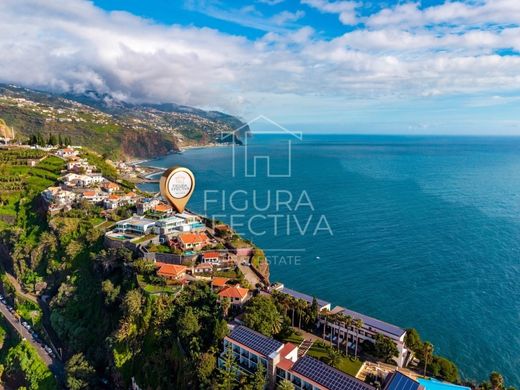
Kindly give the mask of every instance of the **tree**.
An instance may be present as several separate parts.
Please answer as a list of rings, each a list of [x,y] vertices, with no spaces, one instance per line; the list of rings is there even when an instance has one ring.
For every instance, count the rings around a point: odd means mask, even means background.
[[[264,366],[261,361],[259,361],[257,367],[257,368],[252,378],[251,384],[252,386],[252,390],[264,390],[266,383],[266,370]]]
[[[229,298],[226,297],[221,300],[221,306],[223,313],[224,317],[227,317],[229,310],[231,306],[231,302]]]
[[[284,378],[278,385],[276,389],[279,390],[294,390],[294,386],[289,380],[285,379]]]
[[[426,341],[423,345],[423,351],[424,367],[424,376],[426,376],[426,373],[428,362],[431,361],[433,353],[433,346],[430,342]]]
[[[312,326],[313,330],[315,327],[319,319],[319,306],[316,297],[313,297],[313,299],[309,309],[309,321]]]
[[[243,320],[246,326],[263,334],[266,336],[270,337],[280,332],[281,328],[281,317],[271,297],[266,295],[258,295],[250,300],[246,306],[244,313]]]
[[[363,320],[358,318],[353,320],[352,323],[356,333],[355,353],[354,357],[355,357],[356,360],[358,356],[359,336],[359,332],[362,328],[364,324],[363,321]]]
[[[196,366],[197,376],[200,383],[207,386],[210,385],[212,375],[215,369],[216,365],[216,359],[215,355],[211,353],[205,352],[200,355],[197,362]]]
[[[378,333],[375,339],[374,351],[377,357],[381,358],[385,361],[389,361],[392,357],[396,357],[399,355],[397,347],[393,341],[388,337]]]
[[[421,351],[422,349],[422,342],[419,334],[415,328],[410,328],[406,330],[405,343],[407,347],[415,352]]]
[[[88,361],[87,361],[82,353],[77,353],[70,358],[66,365],[66,377],[67,387],[72,390],[77,390],[89,388],[92,383],[94,377],[95,371]]]
[[[104,295],[104,301],[105,305],[109,306],[113,304],[115,302],[119,295],[120,291],[120,286],[115,287],[112,282],[108,279],[102,282],[102,291]]]
[[[499,373],[495,371],[494,371],[490,374],[489,379],[491,384],[493,388],[493,390],[499,390],[504,388],[504,380],[503,376]]]
[[[234,389],[238,382],[236,373],[238,369],[237,364],[235,360],[232,348],[229,343],[227,347],[222,362],[222,366],[218,370],[218,381],[217,388],[224,390],[230,390]]]
[[[188,341],[189,337],[193,336],[200,331],[201,327],[200,322],[199,324],[198,318],[195,314],[192,307],[187,307],[184,312],[179,321],[179,335],[186,341]]]
[[[339,351],[331,347],[329,347],[327,351],[327,356],[328,364],[330,364],[332,366],[337,368],[338,365],[341,359],[341,356]]]

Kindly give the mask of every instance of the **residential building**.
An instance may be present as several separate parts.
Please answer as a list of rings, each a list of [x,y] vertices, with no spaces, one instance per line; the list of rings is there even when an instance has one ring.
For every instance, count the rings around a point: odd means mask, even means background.
[[[108,195],[104,200],[104,205],[105,209],[111,210],[120,207],[122,200],[122,198],[118,195],[114,194],[113,194]]]
[[[325,335],[330,339],[330,337],[339,337],[342,343],[346,342],[353,346],[357,336],[360,342],[367,340],[374,343],[376,335],[380,333],[390,338],[396,345],[399,352],[399,356],[395,360],[398,366],[402,367],[407,363],[410,353],[406,348],[404,342],[406,331],[402,328],[354,311],[337,306],[331,310],[331,303],[317,298],[318,307],[320,311],[326,311],[332,314],[336,314],[341,313],[353,319],[360,319],[364,323],[359,331],[351,325],[347,330],[342,323],[337,322],[327,322],[327,330],[333,329],[332,334]],[[297,299],[305,300],[308,304],[312,304],[313,297],[297,291],[286,288],[283,284],[279,284],[276,289]],[[323,327],[324,319],[320,317],[320,322]]]
[[[54,153],[56,154],[56,155],[63,158],[68,158],[73,157],[78,155],[78,151],[75,150],[75,149],[67,147],[67,148],[60,149]]]
[[[187,266],[166,263],[156,262],[155,264],[158,268],[157,275],[173,280],[180,280],[186,276]]]
[[[215,290],[219,290],[227,286],[227,281],[228,283],[230,279],[229,278],[221,277],[213,277],[211,283],[212,288]]]
[[[238,367],[239,373],[253,374],[256,370],[260,361],[266,369],[267,389],[274,389],[277,383],[285,379],[293,383],[295,390],[375,390],[373,387],[322,362],[309,356],[298,357],[298,346],[291,343],[283,343],[263,335],[244,326],[236,326],[224,340],[224,349],[219,358],[218,364],[222,367],[224,356],[230,347]],[[404,389],[388,389],[392,390],[406,390]]]
[[[358,336],[360,343],[366,340],[374,343],[377,334],[382,334],[390,338],[396,345],[399,355],[394,360],[399,367],[404,367],[411,353],[406,349],[405,342],[406,330],[397,326],[354,311],[337,306],[329,313],[334,314],[340,313],[353,319],[358,319],[362,320],[362,326],[359,330],[352,326],[346,328],[343,323],[335,322],[329,322],[326,329],[333,329],[332,334],[340,338],[340,342],[354,343]],[[320,317],[320,321],[323,325],[324,320]],[[329,333],[328,337],[332,337]]]
[[[220,260],[220,256],[219,252],[215,251],[210,251],[202,254],[202,261],[205,263],[209,263],[213,265],[220,265],[221,261]]]
[[[81,198],[91,203],[97,204],[102,202],[107,198],[106,194],[101,192],[96,189],[92,189],[94,190],[86,190],[81,194]]]
[[[163,203],[158,203],[153,209],[155,212],[163,214],[169,214],[173,213],[173,209],[170,205]]]
[[[163,218],[157,221],[156,226],[157,233],[161,235],[169,235],[174,233],[178,233],[179,231],[183,231],[183,226],[185,226],[185,220],[174,215],[166,218]]]
[[[116,228],[114,229],[116,232],[127,233],[131,233],[139,235],[143,235],[151,233],[155,224],[154,220],[147,219],[143,217],[133,216],[133,217],[120,221],[116,222]]]
[[[177,238],[180,245],[183,250],[199,250],[203,247],[209,243],[209,239],[204,232],[200,233],[195,233],[188,232],[184,233],[181,233]]]
[[[50,187],[42,192],[42,197],[49,203],[53,203],[59,206],[69,205],[73,203],[76,199],[76,194],[70,191],[64,190],[59,187]]]
[[[115,183],[111,182],[107,181],[109,182],[104,183],[101,188],[106,192],[108,193],[112,193],[118,191],[119,191],[120,187]]]
[[[238,284],[233,286],[226,286],[218,293],[219,301],[225,298],[229,299],[231,304],[235,306],[242,306],[250,297],[249,290],[241,287]]]
[[[160,203],[161,203],[159,199],[157,198],[146,198],[136,203],[137,213],[139,215],[143,215],[147,212],[151,210],[153,210],[154,207]]]
[[[196,274],[206,273],[204,274],[212,273],[213,269],[213,265],[210,263],[200,263],[195,266],[193,272]]]

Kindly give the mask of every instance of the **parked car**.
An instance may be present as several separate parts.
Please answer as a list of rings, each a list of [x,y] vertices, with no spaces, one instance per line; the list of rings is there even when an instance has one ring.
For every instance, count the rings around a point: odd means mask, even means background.
[[[23,326],[26,328],[27,328],[28,324],[25,320],[24,322],[23,320],[22,325]]]
[[[0,294],[0,300],[2,300],[4,298],[2,294]]]
[[[0,301],[1,302],[5,305],[7,303],[5,299],[3,298],[1,298]]]

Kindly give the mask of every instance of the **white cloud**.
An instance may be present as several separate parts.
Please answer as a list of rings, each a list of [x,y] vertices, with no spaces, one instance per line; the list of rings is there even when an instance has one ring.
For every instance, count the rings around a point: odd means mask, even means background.
[[[283,11],[271,17],[270,20],[274,23],[278,25],[284,25],[289,22],[295,22],[299,20],[303,17],[305,16],[305,12],[301,10],[298,10],[294,12],[287,11]]]
[[[456,94],[513,95],[520,90],[520,57],[496,55],[497,49],[512,48],[520,51],[520,28],[513,26],[461,30],[447,25],[436,30],[414,21],[418,12],[433,18],[426,10],[418,10],[414,4],[405,14],[399,7],[376,15],[367,28],[360,28],[329,40],[319,38],[311,26],[288,30],[283,29],[268,33],[256,40],[221,33],[216,30],[175,25],[167,26],[122,12],[105,12],[89,2],[80,0],[3,0],[0,4],[0,51],[5,54],[0,69],[0,81],[52,89],[81,91],[92,88],[135,101],[171,101],[187,105],[220,107],[236,114],[260,105],[265,109],[271,101],[273,111],[282,108],[278,102],[285,101],[289,105],[310,97],[316,101],[360,99],[375,101]],[[449,3],[446,9],[436,8],[434,14],[446,20],[449,9],[455,9],[471,23],[466,6],[458,8]],[[497,6],[485,9],[499,23],[506,23],[510,15],[504,9],[504,1],[499,15]],[[373,22],[382,16],[399,22],[380,25]],[[480,8],[473,18],[481,20],[483,12]],[[515,13],[516,3],[511,1],[511,13]]]
[[[356,2],[339,0],[338,1],[318,0],[301,0],[301,4],[305,4],[318,10],[323,13],[330,13],[339,15],[339,19],[343,24],[348,25],[356,24],[357,20],[356,16],[355,9],[358,4]]]

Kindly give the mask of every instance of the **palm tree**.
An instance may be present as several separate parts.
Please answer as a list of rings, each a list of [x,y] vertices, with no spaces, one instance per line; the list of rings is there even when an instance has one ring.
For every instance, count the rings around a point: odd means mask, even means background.
[[[352,323],[356,332],[355,354],[355,356],[354,354],[356,360],[358,356],[359,333],[360,330],[363,326],[364,325],[363,320],[358,318],[353,320]]]
[[[225,297],[225,298],[221,300],[221,306],[223,313],[224,317],[227,317],[229,310],[231,306],[231,302],[229,298]]]
[[[294,386],[289,380],[285,379],[284,378],[278,385],[276,389],[279,390],[294,390]]]
[[[346,332],[345,351],[346,356],[349,356],[348,348],[348,344],[349,340],[350,329],[352,325],[352,317],[349,315],[345,315],[344,324]]]
[[[322,338],[325,339],[327,323],[329,314],[329,311],[327,309],[323,309],[322,313],[324,319],[323,330]]]
[[[431,360],[433,353],[433,346],[430,342],[426,341],[423,345],[424,366],[424,376],[426,376],[426,372],[428,361]]]
[[[291,296],[288,295],[288,303],[290,306],[292,310],[291,322],[291,326],[294,326],[294,318],[296,306],[296,299]]]
[[[299,320],[299,324],[298,328],[301,329],[301,324],[302,314],[305,309],[307,306],[307,302],[302,299],[297,299],[296,304],[297,310],[298,308]]]

